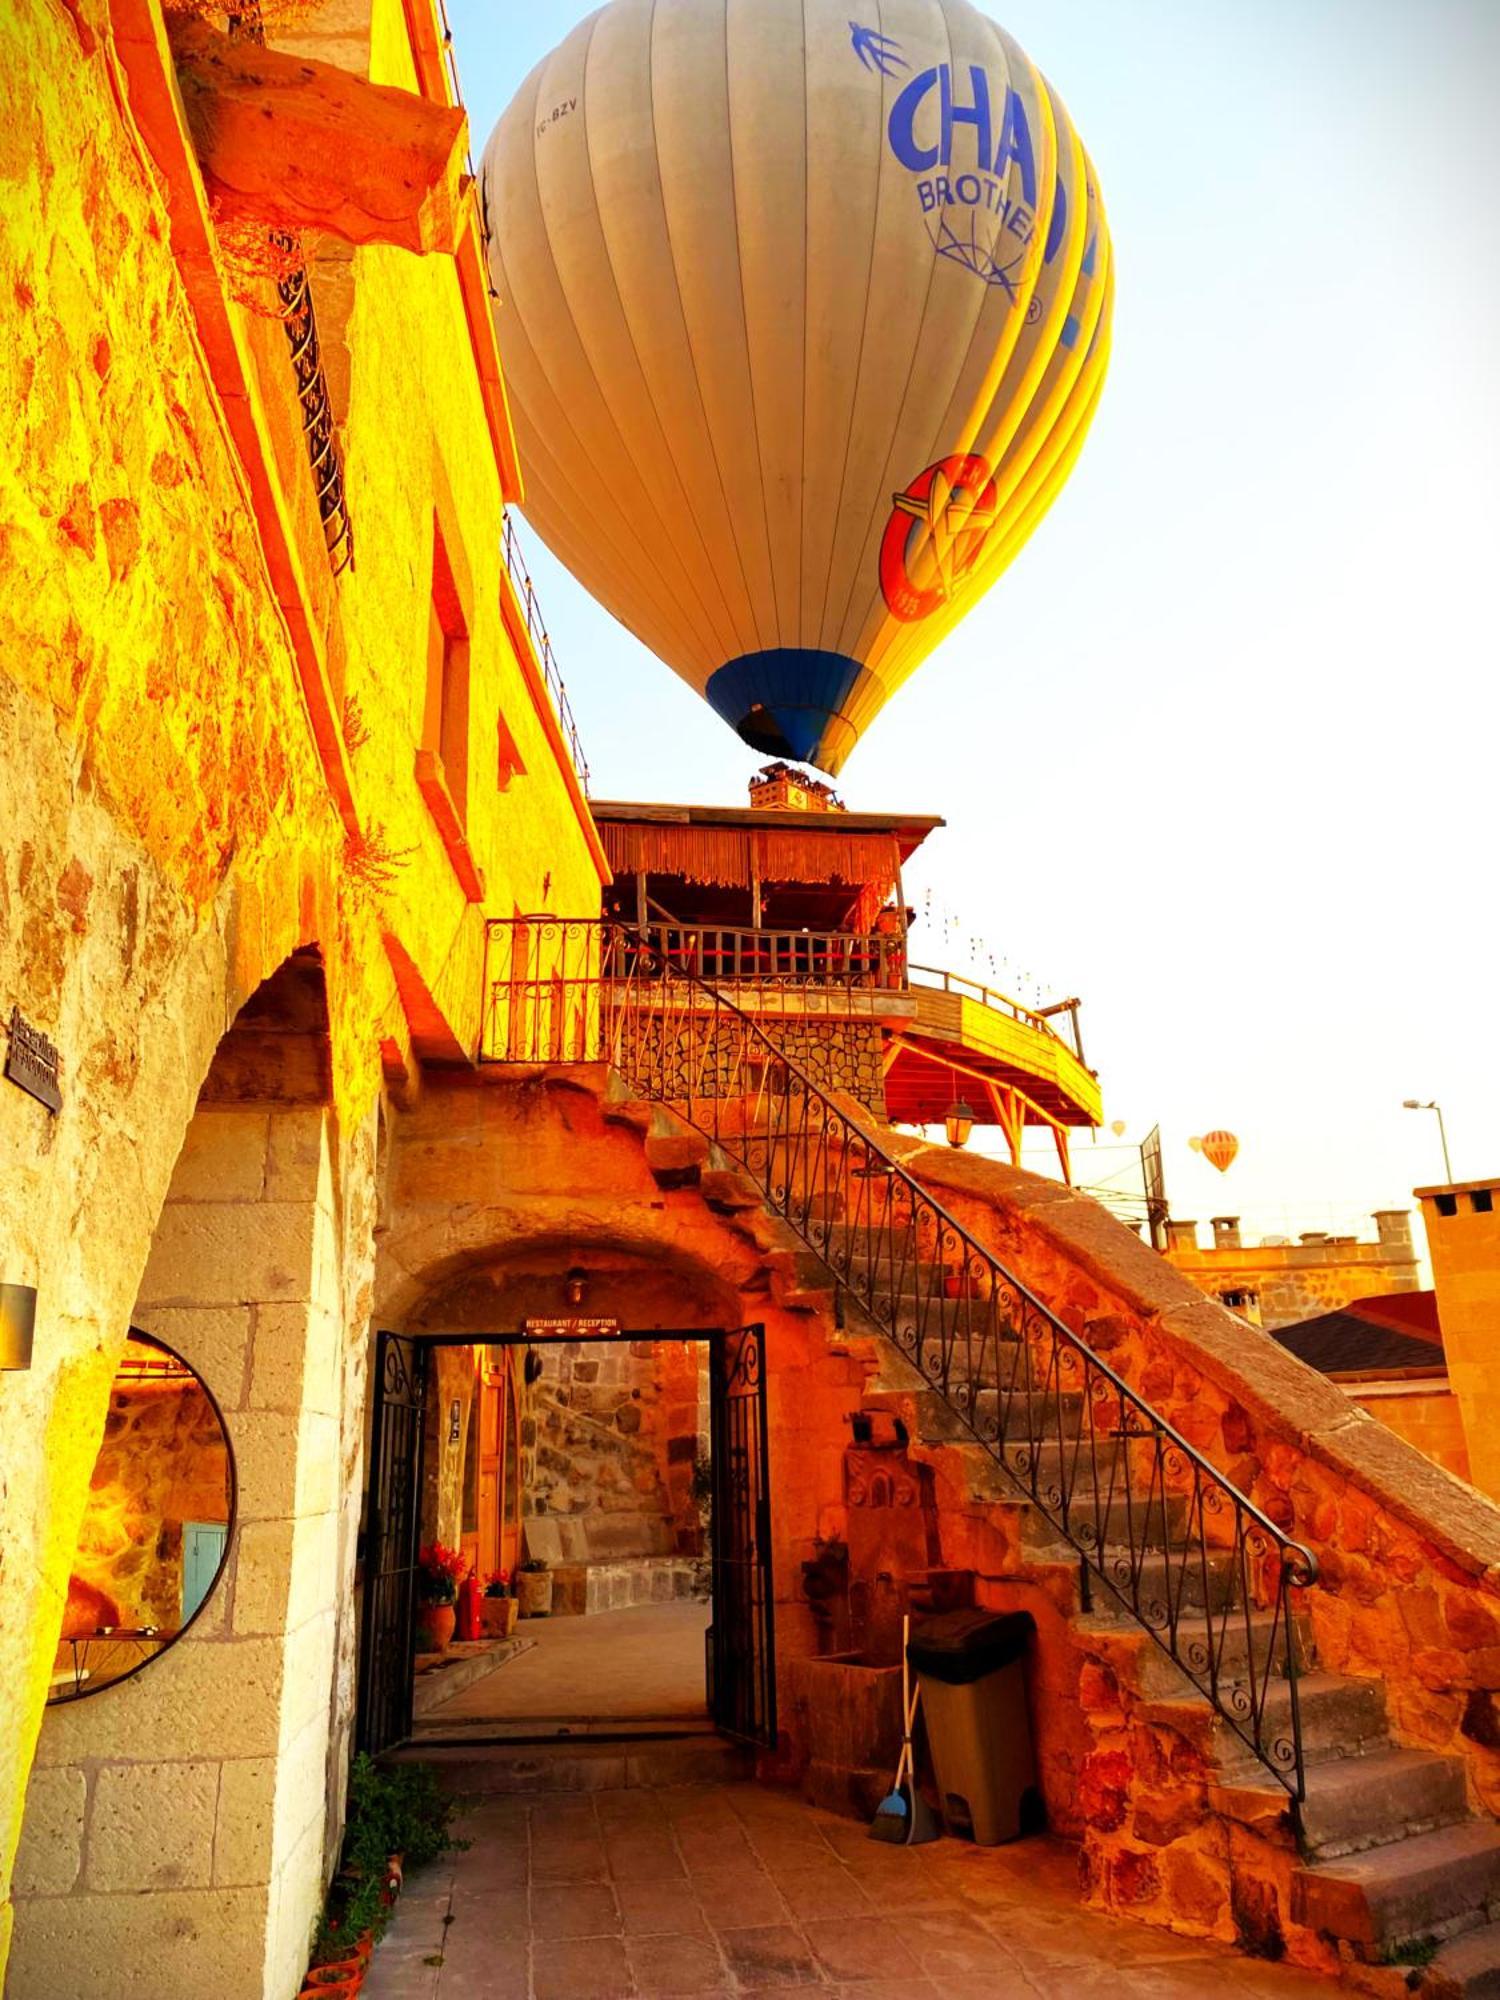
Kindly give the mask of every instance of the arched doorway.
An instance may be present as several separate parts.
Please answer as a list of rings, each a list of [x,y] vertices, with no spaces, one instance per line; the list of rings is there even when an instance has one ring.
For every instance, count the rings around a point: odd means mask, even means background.
[[[599,1366],[596,1358],[625,1350],[638,1359],[678,1347],[703,1349],[708,1389],[709,1613],[703,1651],[703,1711],[721,1732],[769,1747],[776,1739],[773,1600],[764,1328],[628,1329],[602,1314],[586,1322],[533,1317],[523,1330],[475,1340],[472,1333],[380,1333],[375,1362],[364,1575],[359,1724],[360,1746],[375,1753],[397,1746],[412,1734],[416,1614],[424,1517],[442,1519],[432,1504],[429,1451],[453,1446],[466,1434],[476,1445],[474,1548],[481,1546],[481,1494],[494,1479],[503,1502],[505,1473],[485,1452],[485,1371],[491,1369],[513,1397],[528,1372],[520,1356],[532,1357],[541,1380],[547,1349],[586,1353],[585,1368]],[[547,1716],[561,1734],[606,1716],[610,1644],[569,1648],[572,1682],[587,1682],[586,1712]],[[519,1425],[516,1438],[522,1548],[551,1547],[536,1516],[527,1514]],[[480,1358],[467,1426],[454,1387],[452,1359]],[[507,1711],[502,1687],[496,1714]]]

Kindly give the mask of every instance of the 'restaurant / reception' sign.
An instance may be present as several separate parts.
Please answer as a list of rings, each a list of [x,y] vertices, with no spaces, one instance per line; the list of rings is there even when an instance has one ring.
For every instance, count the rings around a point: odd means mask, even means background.
[[[527,1318],[524,1329],[530,1337],[542,1340],[608,1338],[620,1336],[621,1328],[618,1319],[601,1317],[558,1317]]]

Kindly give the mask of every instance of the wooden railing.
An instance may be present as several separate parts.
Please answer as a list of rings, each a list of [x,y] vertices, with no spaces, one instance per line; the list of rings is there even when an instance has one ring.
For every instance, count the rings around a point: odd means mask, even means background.
[[[1073,998],[1042,1008],[1032,1009],[1008,995],[962,974],[912,963],[909,968],[912,983],[966,996],[1070,1047],[1081,1062],[1083,1057],[1079,1017],[1080,1000]],[[1064,1035],[1056,1024],[1065,1018],[1069,1032]]]
[[[650,922],[643,926],[613,929],[606,942],[605,976],[618,976],[619,970],[628,967],[641,942],[675,966],[708,981],[766,982],[890,991],[903,991],[907,983],[904,939],[898,936]]]

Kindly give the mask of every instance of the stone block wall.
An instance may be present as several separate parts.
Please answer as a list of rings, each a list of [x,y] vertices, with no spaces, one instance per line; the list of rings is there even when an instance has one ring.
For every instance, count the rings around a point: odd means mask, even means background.
[[[170,1968],[174,1991],[210,1987],[225,2000],[281,2000],[296,1987],[323,1891],[329,1847],[338,1611],[353,1550],[341,1533],[345,1370],[340,1211],[347,1189],[336,1195],[328,1113],[319,1106],[203,1109],[194,1121],[157,1232],[135,1317],[199,1371],[223,1409],[237,1466],[238,1496],[227,1567],[190,1632],[130,1680],[82,1701],[49,1709],[41,1733],[18,1865],[8,2000],[55,2000],[59,1965],[76,2000],[119,2000],[125,1968]]]
[[[1387,1219],[1382,1220],[1381,1240],[1372,1242],[1311,1241],[1297,1244],[1201,1248],[1187,1238],[1193,1224],[1174,1225],[1180,1237],[1167,1252],[1167,1259],[1200,1293],[1217,1300],[1227,1292],[1249,1290],[1258,1296],[1259,1323],[1269,1331],[1342,1308],[1355,1300],[1419,1289],[1421,1277],[1409,1231],[1392,1230]]]
[[[791,1012],[767,1015],[765,1027],[776,1046],[823,1089],[849,1095],[881,1121],[885,1116],[883,1057],[884,1034],[880,1021]],[[676,1015],[655,1018],[647,1024],[636,1062],[654,1076],[665,1072],[664,1095],[680,1102],[690,1095],[743,1094],[755,1087],[741,1060],[745,1051],[731,1025],[699,1021],[691,1035]]]
[[[1353,1400],[1375,1419],[1457,1477],[1466,1481],[1471,1479],[1470,1459],[1460,1402],[1447,1381],[1417,1381],[1345,1385]]]
[[[668,1340],[570,1343],[539,1348],[543,1372],[529,1391],[523,1425],[524,1509],[528,1552],[553,1562],[591,1563],[703,1553],[703,1536],[693,1493],[693,1463],[707,1451],[706,1344]]]

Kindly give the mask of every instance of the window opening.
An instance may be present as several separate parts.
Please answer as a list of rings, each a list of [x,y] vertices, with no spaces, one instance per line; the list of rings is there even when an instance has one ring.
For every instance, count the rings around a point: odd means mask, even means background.
[[[422,747],[437,757],[445,787],[460,825],[467,822],[470,666],[468,629],[441,530],[435,521],[432,588],[429,606],[427,687]]]

